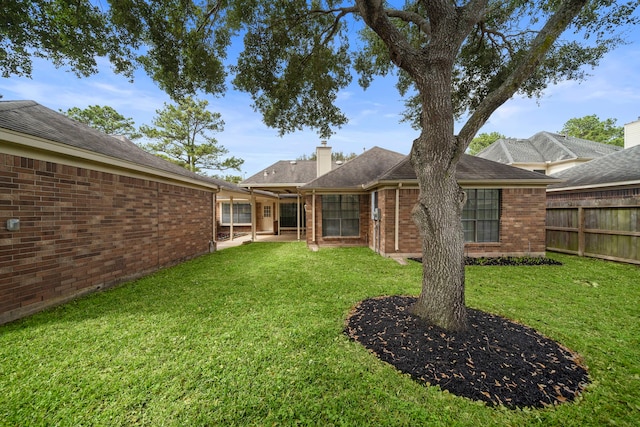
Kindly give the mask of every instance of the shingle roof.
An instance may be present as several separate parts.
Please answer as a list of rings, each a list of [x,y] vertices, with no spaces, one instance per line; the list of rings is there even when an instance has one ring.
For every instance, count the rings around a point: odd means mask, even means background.
[[[554,177],[564,180],[564,182],[550,186],[549,189],[562,189],[574,187],[594,187],[619,183],[640,183],[640,146],[636,146],[610,154],[552,175]]]
[[[0,101],[0,127],[9,130],[70,146],[153,169],[217,185],[231,185],[224,181],[205,177],[191,172],[177,165],[162,159],[145,151],[126,138],[110,136],[83,124],[75,121],[62,114],[41,105],[33,101]],[[78,157],[83,156],[79,150]]]
[[[536,163],[555,162],[573,159],[595,159],[618,151],[623,148],[615,146],[549,132],[540,132],[527,139],[501,139],[495,142],[477,154],[476,156],[506,164],[523,163]]]
[[[405,155],[378,147],[373,147],[360,155],[350,160],[341,166],[301,187],[305,190],[321,188],[350,189],[361,189],[363,184],[372,181],[406,157]]]
[[[524,181],[533,183],[548,184],[554,180],[543,174],[514,167],[501,163],[464,154],[458,163],[456,171],[456,178],[459,183],[476,182],[487,182],[491,181],[500,182]],[[407,155],[403,160],[378,178],[376,182],[416,180],[416,175]]]
[[[334,170],[302,187],[303,190],[318,189],[357,189],[370,188],[383,183],[415,181],[416,176],[408,156],[402,154],[377,147],[375,147],[344,164],[341,168]],[[456,177],[459,183],[519,183],[547,185],[558,180],[536,172],[529,171],[488,160],[468,155],[463,155],[458,163]]]

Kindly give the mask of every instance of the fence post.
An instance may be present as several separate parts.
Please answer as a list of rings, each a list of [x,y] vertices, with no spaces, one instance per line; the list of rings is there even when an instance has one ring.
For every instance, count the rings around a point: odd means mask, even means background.
[[[584,209],[581,205],[578,209],[578,256],[584,256],[585,242],[585,222]]]

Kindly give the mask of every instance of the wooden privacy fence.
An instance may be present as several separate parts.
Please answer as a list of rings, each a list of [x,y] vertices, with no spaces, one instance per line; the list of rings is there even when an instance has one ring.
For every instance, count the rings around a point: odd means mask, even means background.
[[[546,240],[547,250],[631,263],[640,264],[640,206],[618,205],[620,206],[548,206],[546,220]]]

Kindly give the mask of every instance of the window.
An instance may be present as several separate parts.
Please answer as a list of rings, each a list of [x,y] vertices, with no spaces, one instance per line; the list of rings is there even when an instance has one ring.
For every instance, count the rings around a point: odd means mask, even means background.
[[[302,228],[305,224],[305,214],[304,209],[302,204],[298,205],[298,204],[294,202],[292,203],[281,203],[280,206],[280,220],[279,218],[281,228],[293,228],[298,227],[298,222],[295,217],[299,211],[300,217],[300,221],[299,223]]]
[[[264,208],[263,213],[263,217],[266,218],[270,218],[271,216],[271,206],[269,205],[265,205]]]
[[[496,189],[469,189],[465,191],[467,195],[467,200],[463,209],[462,218],[465,242],[499,242],[499,224],[500,202],[500,190]]]
[[[251,203],[233,203],[233,224],[251,224]],[[222,203],[222,224],[231,224],[231,203]]]
[[[359,228],[360,206],[358,195],[322,195],[322,224],[323,236],[359,236]]]

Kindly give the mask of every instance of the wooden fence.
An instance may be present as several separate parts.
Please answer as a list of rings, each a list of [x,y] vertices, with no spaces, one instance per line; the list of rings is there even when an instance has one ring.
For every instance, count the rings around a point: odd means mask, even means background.
[[[634,205],[582,206],[548,206],[546,221],[546,238],[547,250],[631,263],[640,264],[640,206]]]

